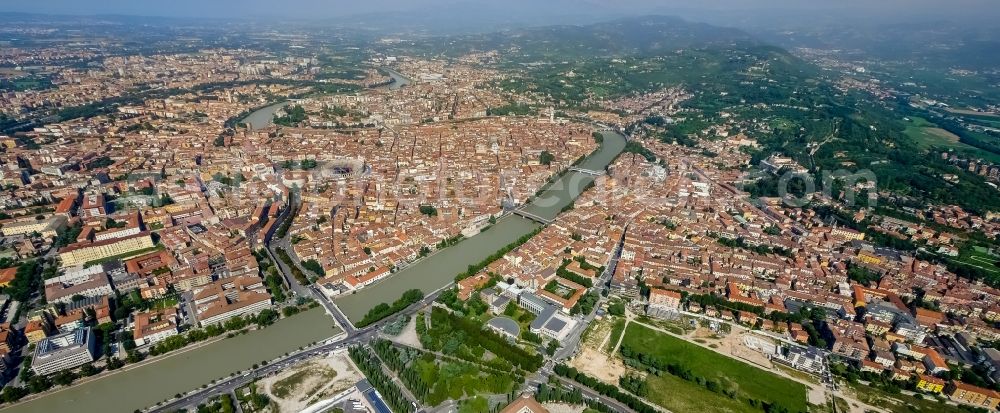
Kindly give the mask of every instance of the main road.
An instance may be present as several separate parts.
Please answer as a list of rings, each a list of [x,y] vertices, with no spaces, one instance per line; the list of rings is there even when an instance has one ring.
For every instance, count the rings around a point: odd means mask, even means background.
[[[268,327],[205,344],[195,344],[119,370],[113,371],[69,387],[61,387],[15,404],[7,404],[0,411],[13,413],[77,411],[84,412],[129,412],[147,407],[181,393],[186,392],[238,371],[246,371],[254,364],[279,358],[290,351],[297,352],[299,348],[323,341],[342,333],[321,309],[317,308],[280,320]]]
[[[230,392],[237,388],[247,385],[257,379],[274,373],[289,366],[305,360],[343,347],[366,342],[376,336],[379,329],[393,318],[389,318],[359,329],[352,329],[338,338],[332,337],[320,343],[275,359],[267,364],[230,377],[209,387],[192,391],[147,410],[151,412],[171,412],[184,408],[194,406],[211,397]],[[420,301],[410,306],[398,314],[411,315],[430,304],[437,299],[443,289],[426,296]]]

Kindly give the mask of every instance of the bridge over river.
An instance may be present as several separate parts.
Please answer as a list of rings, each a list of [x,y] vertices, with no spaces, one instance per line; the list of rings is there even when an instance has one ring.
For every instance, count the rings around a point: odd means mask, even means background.
[[[446,248],[414,263],[381,282],[336,299],[335,303],[352,322],[357,322],[372,308],[380,303],[396,301],[408,289],[418,288],[427,293],[438,289],[452,282],[456,275],[466,270],[470,264],[478,263],[501,248],[515,241],[522,236],[531,232],[541,225],[551,223],[564,207],[571,204],[598,175],[603,175],[605,169],[625,147],[626,137],[611,130],[602,130],[603,140],[599,148],[582,162],[572,168],[533,201],[501,219],[487,231],[465,240],[454,246]]]
[[[77,411],[86,412],[111,411],[131,412],[208,384],[213,380],[250,367],[265,360],[271,360],[313,342],[324,340],[340,332],[332,320],[319,307],[306,312],[280,320],[270,327],[207,344],[196,344],[144,363],[131,366],[71,387],[53,390],[37,398],[13,405],[0,407],[0,413]],[[509,213],[489,230],[431,255],[398,272],[386,282],[382,282],[338,299],[336,303],[348,318],[355,322],[378,303],[395,301],[408,289],[419,288],[428,293],[450,284],[457,274],[543,224]],[[591,173],[570,170],[531,203],[519,209],[524,214],[549,222],[566,206],[573,202],[595,178]],[[576,167],[589,171],[601,171],[625,148],[626,138],[616,132],[602,131],[604,138],[601,147]],[[262,126],[284,102],[264,108],[256,117],[255,128]]]

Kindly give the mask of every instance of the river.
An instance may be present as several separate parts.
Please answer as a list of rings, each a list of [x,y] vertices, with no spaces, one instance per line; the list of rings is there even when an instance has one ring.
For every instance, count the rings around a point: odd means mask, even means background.
[[[467,266],[481,261],[501,248],[536,229],[540,224],[518,216],[508,215],[500,220],[488,230],[418,261],[381,282],[364,288],[354,293],[337,298],[335,302],[342,312],[353,322],[357,322],[372,308],[380,303],[396,301],[406,290],[418,288],[427,293],[438,289],[452,281],[456,275],[466,270]],[[556,217],[563,208],[574,201],[588,184],[594,180],[592,176],[578,172],[568,172],[552,185],[535,200],[525,207],[525,211],[549,219]],[[598,150],[591,154],[578,166],[583,169],[602,170],[625,148],[626,137],[614,132],[603,132],[604,139]]]
[[[245,123],[254,131],[266,128],[272,125],[274,114],[280,109],[288,104],[288,102],[279,102],[254,111],[249,114],[240,121]]]
[[[216,342],[186,351],[179,350],[161,359],[132,369],[114,373],[90,382],[55,391],[40,398],[0,410],[6,413],[73,412],[130,412],[148,407],[156,403],[197,388],[223,376],[237,371],[251,368],[253,364],[273,359],[302,346],[329,338],[340,331],[321,306],[281,320],[266,328]]]
[[[411,83],[410,79],[404,76],[400,73],[394,70],[386,68],[383,68],[394,81],[388,85],[390,90],[395,90],[403,87]]]
[[[180,350],[158,360],[64,389],[58,389],[37,399],[0,409],[12,413],[73,411],[90,412],[128,412],[149,407],[176,394],[189,391],[229,373],[250,368],[255,363],[275,358],[305,345],[331,337],[339,332],[332,319],[319,307],[282,320],[264,329],[187,350]],[[514,215],[507,215],[488,230],[429,256],[398,272],[386,282],[382,282],[336,300],[339,307],[353,321],[359,320],[369,309],[382,302],[392,302],[408,289],[418,288],[428,293],[447,284],[470,265],[481,261],[494,252],[538,228],[540,224]],[[566,174],[526,208],[530,212],[546,218],[554,218],[564,206],[572,202],[593,179],[587,174],[571,172]],[[618,133],[606,132],[601,147],[578,166],[585,169],[602,170],[625,148],[625,138]],[[288,102],[279,102],[254,111],[242,120],[257,130],[270,126],[275,112]],[[411,82],[396,71],[386,70],[395,80],[389,87],[396,90]]]
[[[252,112],[242,119],[241,122],[246,124],[254,131],[260,130],[269,127],[273,124],[273,118],[275,113],[280,109],[289,103],[286,101],[272,104],[256,110]],[[387,86],[391,90],[395,90],[403,87],[411,83],[410,79],[395,70],[383,68],[394,81]]]

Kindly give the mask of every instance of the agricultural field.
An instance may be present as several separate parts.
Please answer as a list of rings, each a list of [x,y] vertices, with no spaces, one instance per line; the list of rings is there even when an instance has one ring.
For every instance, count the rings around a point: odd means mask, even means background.
[[[919,117],[913,117],[906,125],[905,134],[913,139],[919,144],[924,147],[936,147],[959,148],[974,149],[976,148],[960,143],[958,136],[937,127],[937,125]]]
[[[904,134],[912,139],[922,148],[938,148],[955,150],[968,155],[978,157],[995,162],[1000,162],[1000,155],[989,152],[961,142],[959,136],[954,134],[939,127],[935,124],[919,117],[912,117],[909,122],[905,124]]]
[[[980,112],[967,109],[958,109],[950,108],[946,110],[952,114],[961,115],[964,117],[991,119],[1000,120],[1000,114],[989,112]]]
[[[626,329],[620,352],[628,359],[627,349],[635,349],[662,365],[671,365],[688,376],[687,383],[705,383],[702,388],[720,388],[718,392],[709,392],[705,394],[713,396],[713,400],[705,400],[702,405],[713,405],[727,399],[733,400],[740,399],[764,401],[777,404],[793,412],[807,411],[806,387],[802,384],[760,369],[666,334],[661,333],[638,324],[631,323]],[[650,376],[651,394],[662,393],[675,393],[667,388],[652,387],[653,384],[671,384],[657,380],[662,377]],[[642,360],[648,357],[638,357]]]

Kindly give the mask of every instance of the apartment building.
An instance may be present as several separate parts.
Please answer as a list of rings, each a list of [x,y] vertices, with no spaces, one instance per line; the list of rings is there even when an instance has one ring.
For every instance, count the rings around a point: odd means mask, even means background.
[[[0,233],[4,236],[24,235],[28,234],[37,233],[46,238],[55,237],[59,231],[66,227],[67,223],[67,217],[59,215],[55,215],[45,219],[39,220],[34,219],[8,223],[3,225],[0,229]]]
[[[673,312],[677,312],[680,306],[682,295],[677,292],[658,288],[650,289],[649,301],[647,309],[647,313],[651,315],[658,316]]]
[[[952,400],[973,406],[982,407],[991,410],[995,410],[1000,402],[1000,393],[993,390],[984,388],[953,380],[945,389],[945,392]]]

